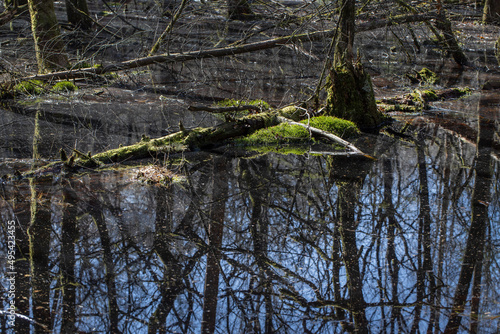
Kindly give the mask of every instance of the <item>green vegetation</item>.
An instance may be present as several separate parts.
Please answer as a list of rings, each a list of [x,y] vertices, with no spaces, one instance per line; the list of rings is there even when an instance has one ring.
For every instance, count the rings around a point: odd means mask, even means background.
[[[33,95],[38,95],[43,93],[45,84],[42,81],[38,80],[31,80],[27,81],[23,81],[19,83],[14,86],[14,93],[16,94]]]
[[[311,140],[309,130],[297,125],[292,125],[285,123],[281,123],[281,124],[259,130],[246,137],[238,139],[236,142],[247,146],[256,145],[284,144],[295,143],[303,143]],[[359,130],[353,122],[338,118],[329,116],[319,116],[300,122],[322,130],[323,130],[344,138],[353,136],[359,133]]]
[[[235,107],[239,106],[248,105],[257,106],[265,110],[266,110],[270,109],[270,105],[266,102],[262,100],[256,99],[258,100],[241,100],[228,99],[221,101],[217,102],[217,106],[222,107]]]
[[[54,92],[72,92],[78,90],[78,87],[73,83],[69,81],[60,81],[53,86],[51,90]]]
[[[419,71],[413,71],[416,73],[412,74],[407,74],[406,77],[410,79],[411,82],[415,84],[417,83],[421,84],[434,85],[438,84],[440,81],[440,79],[436,73],[427,68],[424,68]]]

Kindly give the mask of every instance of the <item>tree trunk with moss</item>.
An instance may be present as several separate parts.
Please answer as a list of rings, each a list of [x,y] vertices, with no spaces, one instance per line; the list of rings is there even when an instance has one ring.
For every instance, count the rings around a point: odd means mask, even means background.
[[[86,31],[91,30],[92,26],[92,21],[90,17],[87,2],[86,0],[66,0],[66,11],[69,23],[75,27],[82,30]]]
[[[483,15],[483,23],[487,23],[500,24],[500,0],[485,0],[484,4]]]
[[[353,46],[355,30],[355,0],[342,0],[338,36],[333,57],[334,61],[327,80],[327,86],[326,114],[338,117],[353,121],[363,130],[371,130],[376,128],[382,121],[382,117],[377,108],[370,76],[365,72],[361,63],[359,60],[353,65]]]
[[[35,49],[39,73],[45,73],[54,70],[59,70],[68,67],[69,63],[66,54],[63,53],[64,45],[60,37],[60,31],[54,9],[54,4],[53,0],[29,0],[28,2],[31,20],[32,30],[35,45]]]
[[[228,10],[228,16],[227,14],[228,19],[233,20],[246,20],[254,18],[254,15],[250,7],[248,0],[227,0]]]

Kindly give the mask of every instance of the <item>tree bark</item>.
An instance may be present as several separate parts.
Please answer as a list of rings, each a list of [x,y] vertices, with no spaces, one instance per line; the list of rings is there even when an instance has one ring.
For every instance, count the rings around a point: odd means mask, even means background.
[[[484,4],[483,13],[483,23],[498,24],[500,24],[500,0],[485,0]]]
[[[69,23],[79,29],[86,31],[91,30],[93,21],[90,17],[88,6],[86,0],[66,0],[66,11]]]
[[[59,27],[55,13],[53,0],[29,0],[28,2],[31,20],[32,31],[35,44],[35,49],[38,68],[38,73],[42,74],[54,70],[60,70],[69,66],[68,58],[63,52],[64,47],[60,35]]]
[[[382,121],[382,115],[378,110],[374,94],[370,75],[364,71],[362,64],[358,62],[354,64],[346,62],[344,64],[336,65],[331,69],[327,82],[327,87],[326,114],[353,121],[362,131],[376,131],[378,126]]]
[[[246,0],[227,0],[228,11],[227,15],[228,19],[233,20],[246,20],[253,19],[255,16],[250,7],[250,3]]]

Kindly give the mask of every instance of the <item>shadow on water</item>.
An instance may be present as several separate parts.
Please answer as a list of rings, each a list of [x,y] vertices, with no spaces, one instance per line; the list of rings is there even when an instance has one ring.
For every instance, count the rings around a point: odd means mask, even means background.
[[[304,156],[270,154],[249,158],[201,153],[182,166],[183,181],[161,186],[137,181],[137,169],[112,170],[66,178],[34,179],[1,185],[0,213],[2,217],[1,251],[2,273],[4,287],[3,300],[5,317],[0,318],[2,333],[56,332],[159,333],[264,333],[407,332],[416,333],[497,332],[499,325],[498,223],[500,219],[498,191],[500,164],[493,144],[498,133],[498,100],[485,95],[474,98],[475,118],[468,121],[478,130],[463,138],[445,127],[453,120],[427,122],[420,127],[413,141],[399,141],[383,136],[360,138],[379,160],[369,162],[343,157]],[[10,301],[16,306],[15,326],[7,315]],[[15,248],[11,247],[9,227],[15,223]]]

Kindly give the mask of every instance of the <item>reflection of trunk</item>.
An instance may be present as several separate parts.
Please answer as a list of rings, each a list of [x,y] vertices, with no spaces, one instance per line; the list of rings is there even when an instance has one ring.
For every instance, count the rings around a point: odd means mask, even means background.
[[[213,181],[213,189],[212,204],[210,209],[209,218],[210,219],[208,228],[209,248],[207,255],[207,262],[205,282],[202,326],[201,333],[205,334],[214,333],[215,329],[216,321],[217,299],[218,295],[220,267],[219,268],[220,252],[220,248],[222,244],[226,202],[228,193],[227,162],[225,158],[214,160]]]
[[[333,235],[332,256],[332,276],[334,293],[334,297],[337,302],[342,300],[340,276],[341,266],[341,246],[339,228],[337,224],[334,227]],[[336,318],[339,319],[345,319],[345,313],[342,308],[335,308]]]
[[[97,198],[92,198],[89,202],[89,210],[97,227],[101,242],[103,257],[103,262],[105,270],[105,282],[107,289],[109,320],[109,327],[108,332],[113,333],[118,333],[119,308],[117,302],[117,293],[115,283],[115,270],[110,236],[106,224],[102,205]]]
[[[417,281],[416,292],[417,304],[414,311],[414,320],[411,333],[419,333],[420,315],[426,292],[426,286],[428,285],[429,291],[427,291],[428,297],[428,304],[433,305],[435,297],[435,286],[432,263],[431,256],[431,220],[430,213],[429,194],[427,172],[427,165],[425,155],[423,148],[423,139],[419,138],[417,145],[417,153],[420,189],[419,195],[420,211],[419,218],[417,260],[418,264],[417,271]]]
[[[43,203],[47,198],[39,198],[36,188],[36,182],[32,179],[30,180],[31,194],[31,219],[28,233],[30,248],[31,278],[32,282],[32,297],[33,305],[32,309],[34,321],[36,322],[35,329],[35,333],[39,333],[50,332],[51,324],[50,299],[50,281],[51,281],[49,269],[50,236],[51,232],[51,212]]]
[[[346,270],[347,278],[347,285],[349,293],[349,303],[350,309],[354,322],[354,331],[357,333],[368,333],[368,322],[365,313],[366,303],[362,292],[363,284],[361,274],[359,268],[359,259],[356,238],[357,223],[355,219],[355,210],[362,185],[362,179],[357,179],[350,182],[337,182],[338,192],[338,222],[342,245],[342,254]]]
[[[264,209],[266,205],[266,200],[268,196],[268,192],[262,183],[267,182],[266,178],[266,174],[268,170],[267,160],[263,158],[262,164],[253,168],[245,161],[241,161],[242,175],[245,185],[249,191],[250,198],[252,205],[252,210],[250,218],[250,228],[253,244],[253,251],[259,271],[260,284],[257,283],[258,288],[257,295],[261,295],[264,297],[265,311],[265,316],[264,333],[273,333],[273,320],[274,312],[272,302],[272,280],[269,265],[267,262],[269,222]],[[260,332],[260,328],[256,329],[260,326],[258,318],[254,318],[250,323],[252,327],[251,332]],[[252,163],[257,163],[253,160]]]
[[[477,147],[477,154],[475,160],[475,180],[471,203],[471,224],[458,282],[453,301],[452,311],[446,327],[444,333],[448,334],[457,333],[461,322],[461,315],[464,311],[471,281],[474,275],[474,282],[472,294],[472,311],[477,313],[472,315],[473,321],[471,332],[478,325],[473,322],[477,318],[480,290],[482,267],[486,230],[488,222],[488,207],[491,196],[492,175],[491,160],[491,144],[495,135],[495,131],[491,127],[493,122],[488,118],[486,106],[480,104],[478,114],[479,133]]]
[[[445,138],[443,148],[446,155],[446,161],[444,164],[444,168],[442,186],[442,190],[437,193],[442,194],[441,199],[441,209],[439,223],[439,234],[436,267],[436,277],[439,283],[443,281],[443,267],[445,250],[447,246],[448,215],[448,211],[450,204],[451,190],[450,180],[452,157],[454,156],[449,152],[451,144],[446,136]],[[432,310],[429,326],[435,327],[437,331],[439,323],[439,316],[440,312],[439,308],[442,304],[441,302],[442,288],[437,288],[434,306],[434,310]]]
[[[397,223],[395,215],[396,213],[392,200],[393,196],[392,189],[394,181],[392,162],[388,159],[384,159],[383,163],[384,193],[383,207],[385,208],[383,219],[387,219],[387,262],[391,284],[392,307],[392,311],[390,319],[391,333],[395,333],[395,326],[397,321],[401,316],[401,309],[399,306],[398,292],[399,278],[399,262],[396,253],[396,245],[395,238]]]
[[[30,266],[29,257],[30,247],[29,238],[27,233],[28,225],[30,221],[30,216],[29,207],[19,204],[14,207],[14,212],[16,219],[16,225],[19,224],[16,228],[16,255],[15,270],[16,274],[15,279],[17,294],[16,292],[15,299],[16,313],[30,318],[30,298],[29,293],[31,288],[30,285]],[[16,318],[14,332],[17,334],[26,334],[30,333],[30,328],[29,323],[21,318]],[[16,192],[13,198],[24,196]],[[19,201],[17,200],[12,202],[26,203],[28,201]]]
[[[198,251],[195,255],[188,259],[184,259],[185,264],[179,259],[184,256],[173,254],[171,250],[175,245],[171,236],[172,233],[184,233],[195,242],[202,243],[191,227],[200,206],[200,199],[204,190],[191,188],[191,203],[175,232],[172,219],[173,197],[169,196],[165,189],[159,189],[156,200],[157,204],[156,213],[156,231],[154,245],[154,249],[164,266],[164,280],[160,286],[161,296],[157,308],[149,318],[148,333],[155,333],[159,331],[162,333],[166,331],[165,324],[167,318],[174,305],[176,298],[185,290],[185,285],[184,280],[191,272],[203,253],[202,251]],[[202,187],[207,184],[208,178],[207,172],[202,174],[198,182]]]
[[[63,186],[63,201],[67,204],[63,214],[61,230],[61,258],[60,263],[62,294],[62,306],[61,333],[66,334],[72,334],[76,332],[75,323],[76,318],[75,314],[76,300],[75,262],[76,264],[75,253],[75,243],[78,238],[77,219],[76,221],[77,209],[77,196],[70,183]]]

